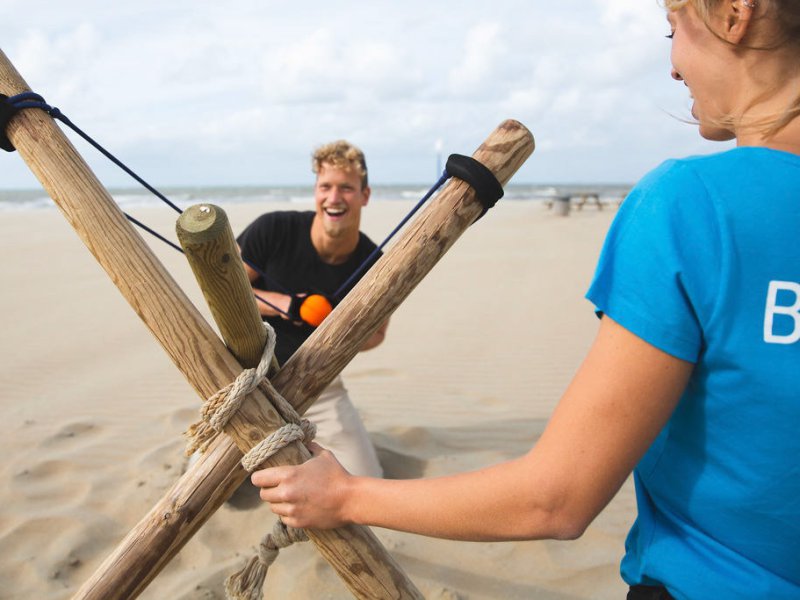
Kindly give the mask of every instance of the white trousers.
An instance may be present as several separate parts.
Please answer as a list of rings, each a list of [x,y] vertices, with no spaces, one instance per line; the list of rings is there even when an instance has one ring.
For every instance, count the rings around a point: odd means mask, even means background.
[[[372,443],[362,421],[345,388],[341,376],[337,376],[308,410],[304,416],[317,426],[316,442],[332,452],[348,472],[360,476],[383,477],[383,471]]]

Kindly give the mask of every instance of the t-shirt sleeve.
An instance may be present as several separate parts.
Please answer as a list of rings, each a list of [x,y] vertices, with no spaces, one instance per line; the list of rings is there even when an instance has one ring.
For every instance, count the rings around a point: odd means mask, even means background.
[[[703,318],[713,307],[719,274],[719,237],[714,208],[699,177],[689,168],[677,161],[668,161],[644,177],[625,199],[607,235],[594,277],[586,296],[595,306],[598,312],[606,315],[648,343],[680,359],[696,363],[703,346]]]
[[[237,242],[241,250],[242,257],[245,262],[261,266],[267,262],[269,258],[269,250],[267,242],[273,237],[275,229],[275,219],[272,214],[268,213],[259,217],[246,227],[242,233],[237,237]]]

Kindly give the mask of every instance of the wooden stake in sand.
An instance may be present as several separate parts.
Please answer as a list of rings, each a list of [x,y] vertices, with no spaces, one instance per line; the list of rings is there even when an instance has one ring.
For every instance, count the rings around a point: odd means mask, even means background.
[[[115,284],[201,397],[206,398],[227,385],[242,370],[240,365],[166,272],[65,137],[45,113],[28,108],[14,117],[6,130],[13,144]],[[483,210],[472,189],[463,181],[453,179],[277,374],[271,383],[302,414],[334,377],[347,365],[367,338],[380,326]],[[281,418],[257,389],[251,394],[225,431],[229,437],[218,440],[134,529],[75,596],[81,598],[131,598],[136,597],[247,475],[239,465],[240,456],[281,424]],[[351,527],[308,534],[357,598],[417,598],[422,597],[367,528]],[[533,150],[533,140],[526,128],[513,120],[502,123],[473,154],[504,186]],[[0,93],[12,96],[29,88],[0,51]],[[269,460],[267,464],[300,463],[310,455],[302,444],[294,443]]]

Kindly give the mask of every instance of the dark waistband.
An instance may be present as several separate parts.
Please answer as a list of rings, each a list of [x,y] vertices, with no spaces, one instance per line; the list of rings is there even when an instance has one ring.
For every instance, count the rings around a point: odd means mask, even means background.
[[[656,586],[636,585],[630,587],[626,600],[675,600],[663,586]]]

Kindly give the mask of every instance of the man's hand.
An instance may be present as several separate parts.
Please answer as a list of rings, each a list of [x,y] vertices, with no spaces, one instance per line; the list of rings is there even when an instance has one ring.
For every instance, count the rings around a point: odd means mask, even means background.
[[[287,312],[287,319],[299,325],[303,322],[300,311],[301,307],[307,296],[307,294],[299,294],[295,295],[292,295]]]

